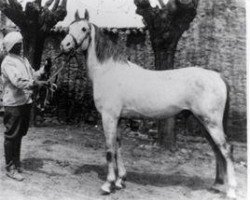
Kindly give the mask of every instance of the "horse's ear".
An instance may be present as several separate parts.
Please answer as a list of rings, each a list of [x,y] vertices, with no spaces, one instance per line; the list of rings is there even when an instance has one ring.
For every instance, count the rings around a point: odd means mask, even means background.
[[[76,21],[80,20],[80,18],[78,10],[75,12],[75,19]]]
[[[89,13],[87,9],[85,9],[85,14],[84,18],[88,21],[89,21]]]

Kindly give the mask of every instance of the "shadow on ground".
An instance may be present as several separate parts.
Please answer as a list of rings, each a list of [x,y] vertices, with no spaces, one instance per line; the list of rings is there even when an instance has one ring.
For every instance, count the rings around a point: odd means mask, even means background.
[[[57,163],[58,161],[51,159],[32,158],[27,158],[22,161],[22,165],[25,170],[27,171],[31,171],[39,173],[41,173],[45,174],[49,176],[63,176],[63,174],[57,173],[53,171],[51,171],[49,172],[44,170],[43,167],[47,162],[52,162]]]
[[[190,188],[194,190],[208,189],[210,185],[213,181],[213,179],[201,179],[201,178],[197,176],[189,177],[191,176],[186,176],[178,172],[171,174],[155,174],[145,173],[133,172],[129,171],[131,172],[127,172],[127,181],[130,182],[142,185],[149,185],[161,187],[176,186],[184,186]],[[92,171],[96,172],[101,180],[105,181],[107,173],[107,167],[103,165],[84,165],[76,169],[74,173],[75,175],[79,174],[88,173]]]
[[[22,165],[25,170],[30,171],[38,171],[42,169],[44,164],[44,163],[43,159],[35,158],[26,158],[28,159],[24,159],[22,162]]]

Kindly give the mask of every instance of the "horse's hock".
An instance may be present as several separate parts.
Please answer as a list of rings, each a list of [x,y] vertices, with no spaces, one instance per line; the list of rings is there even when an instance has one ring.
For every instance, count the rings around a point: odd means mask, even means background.
[[[184,33],[178,45],[176,55],[175,64],[175,68],[180,68],[190,66],[198,66],[222,72],[223,75],[229,83],[230,87],[229,135],[239,140],[246,141],[246,58],[246,51],[245,46],[246,42],[245,19],[245,8],[241,1],[234,1],[227,2],[226,0],[212,1],[200,0],[199,6],[197,11],[197,15],[191,25],[189,30]],[[113,28],[105,29],[105,32],[114,38],[115,33],[115,40],[124,50],[130,60],[148,68],[153,68],[154,64],[154,55],[150,43],[149,37],[145,29],[128,28],[118,29],[115,27]],[[59,44],[65,33],[59,31],[54,33],[47,42],[44,59],[49,55],[55,58],[59,51]],[[59,79],[59,81],[70,79],[69,83],[64,86],[74,89],[75,81],[74,71],[76,70],[74,64],[70,70],[65,69],[62,74],[65,78]],[[85,84],[87,80],[85,76],[80,84]],[[82,93],[82,102],[86,101]],[[191,129],[195,126],[193,121]],[[133,40],[131,40],[131,34],[133,34]],[[61,91],[68,91],[66,89]]]

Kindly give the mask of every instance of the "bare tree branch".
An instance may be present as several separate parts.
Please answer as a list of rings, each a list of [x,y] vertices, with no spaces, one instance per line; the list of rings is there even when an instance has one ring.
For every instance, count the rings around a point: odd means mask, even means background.
[[[179,1],[177,0],[169,0],[167,3],[165,8],[171,13],[174,13],[177,9],[176,1]]]
[[[68,0],[63,0],[60,6],[56,5],[57,9],[55,11],[51,11],[56,8],[54,4],[53,8],[54,9],[50,10],[46,7],[44,8],[39,20],[40,22],[40,30],[44,32],[49,33],[51,29],[52,28],[56,25],[58,21],[60,21],[64,19],[67,13],[66,7],[67,1]],[[55,4],[59,4],[60,2],[61,1],[56,1]]]
[[[176,5],[181,8],[184,9],[196,9],[198,4],[198,0],[176,0]]]
[[[57,21],[60,21],[64,19],[67,14],[67,9],[66,11],[67,4],[67,0],[62,0],[60,7],[59,5],[58,8],[55,13],[55,17]]]
[[[35,0],[35,5],[36,3],[38,7],[41,8],[41,1],[43,0]]]
[[[51,11],[53,12],[56,11],[60,2],[60,0],[56,0],[53,7]]]
[[[6,8],[5,8],[3,12],[5,15],[7,17],[15,24],[20,27],[24,25],[22,24],[25,24],[25,18],[23,14],[24,13],[14,12],[13,11],[13,10]]]
[[[145,22],[146,24],[149,28],[151,28],[149,27],[153,25],[153,22],[155,15],[159,10],[159,8],[158,7],[152,8],[151,4],[150,4],[149,0],[134,0],[134,2],[137,8],[136,11],[136,13],[142,16],[144,20],[144,24]]]
[[[48,8],[54,1],[55,0],[49,0],[45,3],[44,8]]]
[[[67,2],[67,0],[62,0],[61,5],[61,7],[64,7],[62,8],[66,10]]]
[[[34,2],[27,2],[25,9],[25,14],[27,18],[30,22],[34,22],[38,20],[39,16],[40,8],[38,4]]]
[[[150,4],[149,1],[150,0],[134,0],[135,5],[137,6],[136,13],[143,16],[146,14],[149,14],[153,9]]]
[[[192,0],[180,0],[178,1],[182,4],[187,4],[185,5],[192,3]]]
[[[7,1],[5,0],[0,0],[0,9],[1,11],[2,7],[6,5],[7,3]]]
[[[146,8],[151,7],[149,0],[134,0],[135,5],[138,7],[138,6],[142,8]]]
[[[22,7],[20,3],[18,2],[16,1],[18,0],[9,0],[9,3],[12,8],[16,10],[21,10],[22,12]]]
[[[25,24],[25,16],[22,10],[22,6],[15,0],[9,1],[9,3],[5,0],[0,0],[0,9],[5,15],[7,17],[14,23],[18,26],[21,26]],[[10,2],[11,4],[11,5],[9,4]]]
[[[164,2],[162,1],[164,0],[158,0],[161,7],[162,9],[165,5]]]

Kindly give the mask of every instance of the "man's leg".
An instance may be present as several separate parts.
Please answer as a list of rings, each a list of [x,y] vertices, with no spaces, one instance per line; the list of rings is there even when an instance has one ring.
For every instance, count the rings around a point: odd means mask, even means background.
[[[15,138],[14,142],[13,151],[13,159],[14,165],[18,172],[21,173],[22,173],[23,170],[21,168],[20,153],[21,149],[22,136]]]
[[[25,104],[27,105],[20,106],[20,110],[22,115],[21,114],[20,124],[19,128],[18,135],[15,140],[14,151],[13,149],[14,164],[16,168],[19,173],[22,173],[21,163],[20,159],[21,151],[22,139],[27,133],[29,128],[30,122],[31,104]]]
[[[15,166],[17,157],[17,153],[16,152],[18,147],[16,146],[20,137],[20,132],[22,129],[22,112],[20,112],[20,108],[21,107],[18,106],[14,107],[5,107],[4,122],[5,129],[6,129],[4,134],[5,136],[4,144],[4,148],[6,164],[6,175],[11,178],[20,181],[24,180],[24,177],[17,171]]]
[[[13,140],[5,138],[4,141],[4,151],[5,155],[6,171],[10,171],[13,165]]]

